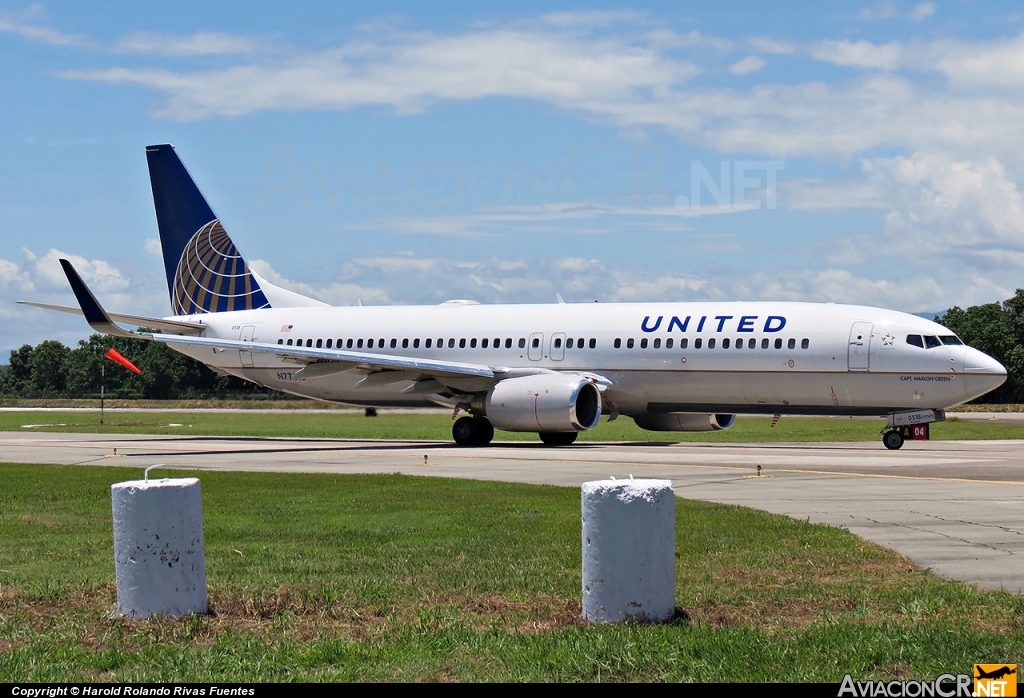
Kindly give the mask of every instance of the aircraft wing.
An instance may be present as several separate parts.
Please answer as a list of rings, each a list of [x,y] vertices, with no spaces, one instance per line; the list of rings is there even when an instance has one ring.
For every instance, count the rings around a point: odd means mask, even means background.
[[[169,344],[186,345],[245,351],[278,356],[282,359],[306,365],[305,370],[316,367],[308,372],[312,375],[321,375],[353,369],[360,369],[368,372],[381,371],[403,372],[410,380],[419,375],[427,377],[471,377],[491,379],[508,369],[490,367],[485,365],[439,361],[427,359],[319,348],[292,346],[222,339],[162,334],[142,335],[142,337]],[[321,367],[321,363],[334,364]]]

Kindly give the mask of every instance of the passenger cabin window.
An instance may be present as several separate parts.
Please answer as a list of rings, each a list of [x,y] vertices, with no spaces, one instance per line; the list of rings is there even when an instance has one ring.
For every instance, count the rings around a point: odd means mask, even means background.
[[[402,348],[405,349],[409,347],[409,339],[407,338],[403,338],[402,344]]]
[[[353,339],[348,339],[346,343],[346,348],[352,349],[353,345]],[[361,343],[360,341],[360,345],[361,347]]]
[[[665,348],[667,349],[671,349],[673,348],[674,340],[673,338],[667,338],[665,342]]]
[[[414,349],[418,349],[420,345],[420,339],[416,337],[413,341],[413,347]]]
[[[767,338],[763,338],[761,344],[761,349],[765,349],[769,348],[770,340]]]
[[[808,338],[804,338],[801,342],[801,349],[808,349],[809,347],[809,340]]]
[[[526,347],[526,342],[525,338],[520,338],[518,342],[518,348],[522,349]]]
[[[284,340],[282,339],[278,339],[277,343],[280,345],[284,343]]]
[[[656,338],[653,343],[653,349],[657,349],[661,347],[661,340],[660,338]]]
[[[312,347],[312,344],[313,340],[311,339],[307,339],[306,342],[306,346],[308,347]]]
[[[593,349],[596,348],[596,338],[591,338],[589,341],[589,348]]]
[[[293,344],[293,340],[292,339],[288,339],[287,341],[287,345],[290,346],[294,345]]]
[[[695,339],[694,348],[697,349],[701,349],[702,347],[702,338],[697,338]]]
[[[470,348],[476,348],[477,344],[477,339],[473,337],[470,341]]]
[[[318,338],[316,341],[316,347],[318,348],[322,348],[323,346],[323,340]]]
[[[449,338],[448,343],[448,348],[454,348],[455,346],[455,338]]]
[[[481,341],[481,348],[485,349],[488,348],[489,344],[489,338],[483,338]]]
[[[788,349],[795,349],[796,345],[796,341],[795,338],[790,338],[788,341]]]
[[[730,348],[730,339],[728,338],[724,338],[722,344],[722,349],[726,349]]]
[[[362,339],[358,339],[357,344],[357,348],[363,348],[364,342],[364,340]]]
[[[393,348],[397,348],[397,339],[393,337],[390,341],[390,348],[395,349]]]
[[[553,344],[556,349],[561,347],[562,342],[561,338],[555,338]]]
[[[686,349],[688,345],[688,339],[686,338],[681,338],[680,343],[680,348],[682,349]],[[671,349],[671,346],[667,347]]]
[[[621,348],[621,338],[616,338],[614,341],[614,348],[617,349]]]
[[[714,338],[710,338],[708,342],[708,349],[714,349],[716,345],[716,339]]]
[[[627,349],[630,349],[634,348],[634,340],[633,338],[629,338],[626,343]]]
[[[640,344],[640,348],[646,349],[648,346],[648,339],[646,338],[642,338]]]
[[[539,338],[533,338],[532,341],[532,346],[533,348],[537,348],[540,346],[540,342]]]
[[[332,346],[333,340],[329,338],[326,342],[326,348],[332,348]]]
[[[508,349],[512,347],[512,342],[513,342],[512,338],[506,338],[505,343],[505,348]]]
[[[430,349],[432,345],[432,338],[427,338],[425,341],[425,348]]]
[[[783,345],[783,340],[780,338],[776,338],[774,344],[774,348],[777,349],[781,349]]]
[[[736,339],[734,348],[738,349],[742,349],[744,346],[744,342],[742,338]]]

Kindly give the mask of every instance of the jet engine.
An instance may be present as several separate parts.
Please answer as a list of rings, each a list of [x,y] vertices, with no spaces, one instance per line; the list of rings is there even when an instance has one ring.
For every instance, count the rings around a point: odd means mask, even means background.
[[[601,414],[601,393],[595,384],[586,378],[548,373],[504,379],[495,384],[486,395],[484,409],[487,418],[494,427],[509,431],[554,432],[575,432],[589,430],[597,425]]]
[[[735,415],[727,414],[660,413],[645,413],[632,416],[635,423],[643,429],[653,431],[698,432],[724,430],[732,426],[735,421]]]

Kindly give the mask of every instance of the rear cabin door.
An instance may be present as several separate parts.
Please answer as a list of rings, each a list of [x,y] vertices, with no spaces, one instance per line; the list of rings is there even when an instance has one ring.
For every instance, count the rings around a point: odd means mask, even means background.
[[[239,340],[243,342],[252,342],[253,340],[255,327],[254,325],[246,325],[241,328]],[[253,367],[254,365],[252,353],[247,350],[239,350],[239,354],[242,367]]]
[[[848,370],[853,371],[867,371],[870,367],[870,346],[873,324],[868,322],[856,322],[852,324],[848,348]]]

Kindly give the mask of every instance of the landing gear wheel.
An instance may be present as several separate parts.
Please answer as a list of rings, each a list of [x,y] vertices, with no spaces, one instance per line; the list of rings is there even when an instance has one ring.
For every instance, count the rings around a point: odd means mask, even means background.
[[[456,444],[462,446],[483,446],[489,444],[494,435],[494,430],[489,421],[483,418],[467,417],[466,416],[457,420],[453,426],[452,433]]]
[[[568,446],[575,442],[578,432],[540,432],[539,436],[542,442],[550,446]]]
[[[883,434],[883,443],[887,449],[894,450],[900,449],[904,443],[904,437],[899,431],[891,430],[893,431],[888,431]]]

